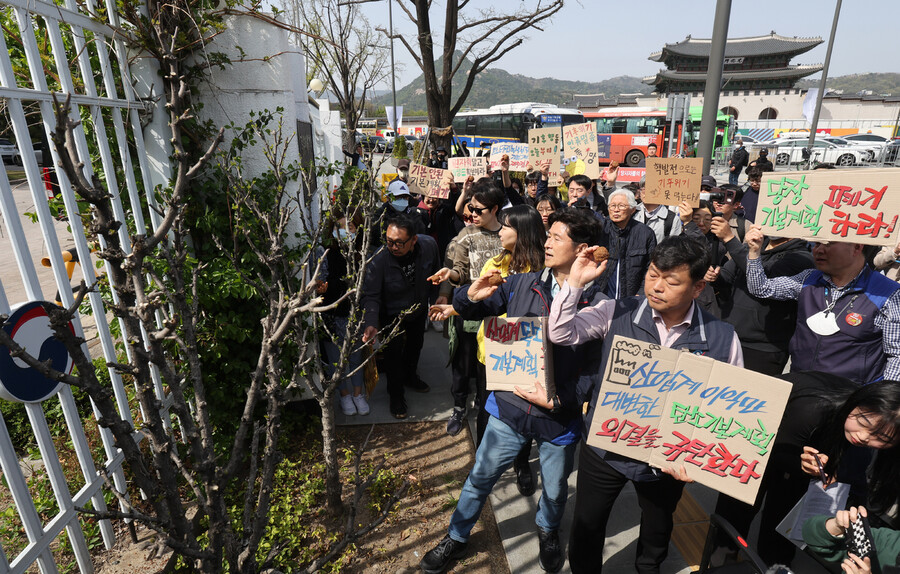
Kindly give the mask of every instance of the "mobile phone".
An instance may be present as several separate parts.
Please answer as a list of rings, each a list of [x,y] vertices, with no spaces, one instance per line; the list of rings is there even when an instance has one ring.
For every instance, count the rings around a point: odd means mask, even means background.
[[[875,550],[871,530],[867,518],[860,515],[855,522],[851,522],[847,534],[846,546],[849,553],[852,553],[861,558],[869,557],[874,559]]]

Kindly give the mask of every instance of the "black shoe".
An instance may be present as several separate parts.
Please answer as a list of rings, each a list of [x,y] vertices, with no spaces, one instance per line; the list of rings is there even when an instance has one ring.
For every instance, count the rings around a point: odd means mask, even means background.
[[[527,462],[521,465],[516,461],[514,465],[517,486],[519,493],[523,496],[530,496],[534,494],[536,490],[534,476],[529,463]]]
[[[444,572],[447,568],[450,562],[461,557],[465,552],[467,547],[467,543],[458,542],[446,535],[436,546],[425,554],[419,565],[422,570],[427,574],[438,574]]]
[[[393,416],[398,419],[405,419],[407,416],[407,405],[404,398],[400,397],[396,398],[391,397],[390,402],[390,411]]]
[[[430,391],[430,386],[419,378],[417,376],[415,379],[405,384],[406,387],[420,393],[426,393]]]
[[[447,433],[452,436],[457,435],[462,429],[464,424],[466,413],[465,407],[454,407],[453,411],[446,427]]]
[[[538,532],[540,548],[539,557],[541,567],[544,571],[554,573],[558,572],[561,568],[563,564],[563,556],[558,535],[558,531],[545,531],[539,528]]]

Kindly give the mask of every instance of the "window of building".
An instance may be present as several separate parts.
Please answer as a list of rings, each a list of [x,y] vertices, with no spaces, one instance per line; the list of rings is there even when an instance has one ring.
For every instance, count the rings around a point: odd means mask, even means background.
[[[728,106],[721,108],[721,113],[726,115],[730,115],[731,116],[736,120],[738,119],[738,110],[733,107],[729,106]]]
[[[768,107],[761,111],[758,117],[759,120],[764,120],[777,119],[778,113],[776,109],[771,107]]]

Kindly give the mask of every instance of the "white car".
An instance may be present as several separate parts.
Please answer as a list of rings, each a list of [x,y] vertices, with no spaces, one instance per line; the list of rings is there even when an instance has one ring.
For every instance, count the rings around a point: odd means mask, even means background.
[[[866,161],[873,161],[878,155],[883,146],[864,141],[852,140],[848,140],[847,138],[835,136],[828,136],[821,139],[828,142],[833,143],[839,146],[850,147],[859,150],[865,154]]]
[[[811,160],[823,163],[829,163],[844,167],[856,165],[865,161],[868,156],[865,152],[851,147],[841,146],[822,140],[816,140],[813,144]],[[775,164],[782,166],[804,162],[803,151],[807,145],[807,140],[799,139],[782,139],[773,141],[777,149],[775,157]]]

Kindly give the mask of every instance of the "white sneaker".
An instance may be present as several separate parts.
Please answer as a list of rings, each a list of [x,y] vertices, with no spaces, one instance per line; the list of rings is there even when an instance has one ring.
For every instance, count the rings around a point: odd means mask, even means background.
[[[354,416],[357,412],[357,410],[354,399],[349,395],[340,397],[341,408],[344,415],[349,416]]]
[[[370,408],[367,402],[365,395],[361,393],[360,395],[356,395],[352,396],[352,401],[359,415],[366,415],[370,413]]]

